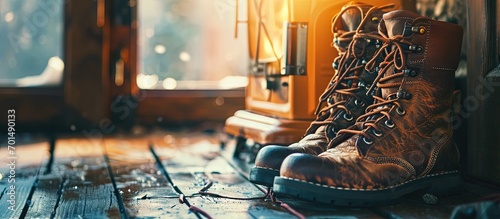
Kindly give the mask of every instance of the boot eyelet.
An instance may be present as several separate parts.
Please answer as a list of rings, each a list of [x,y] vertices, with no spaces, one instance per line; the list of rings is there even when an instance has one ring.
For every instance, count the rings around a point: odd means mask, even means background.
[[[379,21],[378,17],[372,17],[371,20],[372,22],[376,23],[380,22]]]
[[[332,96],[330,96],[327,98],[327,102],[330,104],[334,104],[334,101]]]
[[[419,45],[410,45],[408,48],[408,50],[412,51],[418,54],[421,54],[423,51],[423,47]]]
[[[343,118],[347,121],[352,121],[353,120],[353,116],[351,114],[345,113],[344,112]]]
[[[386,127],[390,128],[394,128],[395,125],[392,120],[386,120],[384,123]]]
[[[354,102],[357,107],[361,107],[360,108],[365,106],[365,102],[361,100],[355,99],[355,101]]]
[[[366,87],[366,85],[364,81],[360,80],[358,83],[358,87]]]
[[[411,28],[411,31],[415,33],[418,33],[422,35],[426,33],[426,28],[423,26],[415,27],[417,26],[410,26],[406,27],[405,25],[405,28]]]
[[[401,107],[397,107],[396,110],[397,114],[401,116],[405,115],[406,113],[405,109]]]
[[[416,51],[419,55],[420,54],[423,52],[423,47],[421,46],[417,46]]]
[[[380,70],[380,68],[378,67],[374,67],[376,68],[373,68],[369,70],[366,71],[370,74],[372,74],[377,73],[377,75]]]
[[[372,132],[375,136],[380,137],[382,136],[382,132],[375,130],[377,129],[372,129]]]
[[[338,70],[338,64],[339,64],[337,60],[336,59],[333,63],[332,61],[332,67],[336,70]]]
[[[412,94],[408,92],[404,92],[403,90],[399,90],[396,94],[396,98],[399,99],[404,99],[408,100],[412,99]]]
[[[399,99],[403,99],[404,95],[405,97],[405,92],[403,90],[399,90],[396,94],[396,98]]]
[[[407,69],[403,70],[404,77],[405,76],[409,76],[414,77],[418,74],[417,73],[415,70],[411,69]]]
[[[365,137],[363,137],[363,140],[365,144],[369,145],[373,144],[373,140]]]
[[[331,137],[333,137],[337,135],[337,131],[336,131],[335,127],[331,126],[332,127],[327,130],[327,135]]]
[[[415,70],[411,70],[410,72],[410,76],[413,77],[417,76],[417,72]]]

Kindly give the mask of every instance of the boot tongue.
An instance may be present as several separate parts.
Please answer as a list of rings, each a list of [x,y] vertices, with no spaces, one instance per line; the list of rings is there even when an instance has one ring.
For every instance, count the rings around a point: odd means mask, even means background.
[[[402,10],[396,10],[383,14],[383,18],[388,36],[388,37],[392,37],[398,35],[403,35],[405,23],[408,21],[414,20],[416,18],[421,17],[421,15],[415,13],[410,11]]]
[[[387,99],[388,96],[395,93],[399,90],[399,87],[392,87],[388,88],[380,88],[382,98]],[[394,66],[390,66],[384,74],[384,77],[395,74],[395,70]],[[384,82],[384,84],[392,83],[396,83],[401,82],[402,79],[400,77],[396,77],[396,78]]]
[[[340,35],[337,35],[340,31],[345,32],[352,32],[356,30],[362,19],[362,15],[360,11],[355,8],[350,8],[343,12],[338,19],[334,25],[334,36],[336,37]],[[341,40],[343,41],[338,41],[334,42],[336,46],[340,53],[344,53],[346,52],[348,47],[351,40]]]
[[[345,30],[346,31],[355,31],[361,22],[362,20],[362,16],[361,12],[357,9],[356,8],[352,8],[347,10],[346,10],[341,17],[341,22],[342,24],[341,29]]]

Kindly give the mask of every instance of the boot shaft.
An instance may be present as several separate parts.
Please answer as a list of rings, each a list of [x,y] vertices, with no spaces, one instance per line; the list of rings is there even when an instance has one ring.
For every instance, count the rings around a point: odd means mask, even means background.
[[[435,86],[442,88],[448,92],[454,89],[454,75],[459,63],[463,34],[463,30],[461,26],[454,24],[430,19],[409,11],[400,10],[396,10],[383,15],[383,19],[379,27],[381,34],[386,34],[389,39],[403,37],[412,44],[408,46],[407,53],[406,68],[408,72],[417,71],[411,74],[420,73],[423,78]]]

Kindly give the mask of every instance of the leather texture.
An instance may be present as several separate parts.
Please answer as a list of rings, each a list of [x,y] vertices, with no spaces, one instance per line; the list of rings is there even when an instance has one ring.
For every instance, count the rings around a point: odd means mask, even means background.
[[[354,189],[377,189],[388,188],[425,177],[458,170],[459,160],[459,153],[452,139],[453,132],[450,119],[452,111],[454,80],[454,72],[458,65],[461,44],[463,34],[461,26],[430,19],[408,11],[399,10],[384,14],[378,30],[385,39],[381,50],[387,51],[384,60],[377,65],[380,70],[376,85],[372,89],[376,92],[374,104],[368,107],[366,114],[362,115],[354,126],[340,131],[337,138],[342,140],[331,141],[335,145],[317,156],[312,156],[305,154],[296,154],[289,156],[283,161],[280,173],[282,177],[295,179],[335,187]],[[373,63],[369,63],[366,68],[370,68]],[[379,51],[378,56],[384,55]]]

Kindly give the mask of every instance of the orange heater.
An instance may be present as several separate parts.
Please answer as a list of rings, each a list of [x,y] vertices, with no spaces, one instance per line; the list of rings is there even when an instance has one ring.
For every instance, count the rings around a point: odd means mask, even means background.
[[[256,152],[262,146],[271,144],[280,145],[288,145],[299,140],[303,136],[311,121],[315,119],[314,113],[319,97],[323,92],[334,73],[332,62],[338,55],[336,49],[331,46],[333,38],[331,27],[332,19],[349,0],[247,0],[249,45],[250,57],[252,62],[246,90],[246,109],[237,111],[234,115],[226,120],[225,132],[237,138],[236,156],[244,147]],[[366,3],[378,5],[395,4],[395,9],[401,8],[402,0],[375,0]]]

